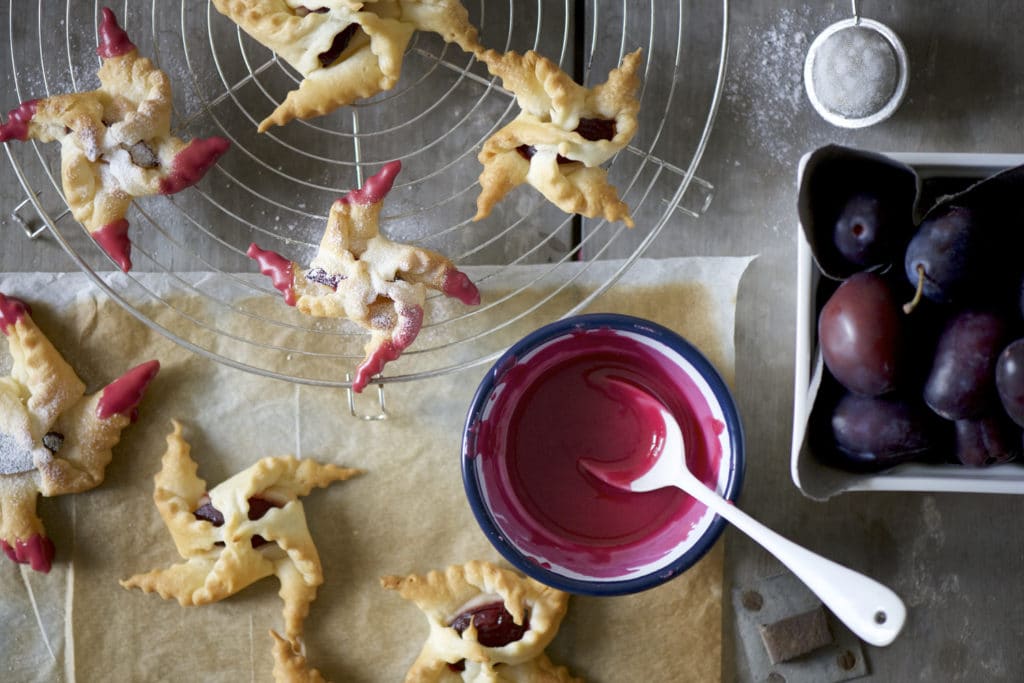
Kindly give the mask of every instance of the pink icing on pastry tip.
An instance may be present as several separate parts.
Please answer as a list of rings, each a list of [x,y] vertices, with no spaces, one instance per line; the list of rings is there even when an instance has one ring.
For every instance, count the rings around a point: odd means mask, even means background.
[[[6,296],[0,293],[0,332],[7,336],[9,328],[14,326],[17,322],[27,315],[31,315],[31,309],[28,304],[16,298]]]
[[[0,142],[5,142],[9,140],[17,140],[24,141],[28,139],[29,133],[29,124],[36,112],[38,101],[37,99],[24,102],[17,107],[9,112],[7,123],[0,124]]]
[[[114,415],[123,415],[129,417],[133,423],[137,418],[137,408],[142,399],[146,389],[161,367],[158,360],[151,360],[135,367],[128,371],[119,378],[105,387],[96,408],[97,417],[103,421]]]
[[[122,56],[136,49],[136,47],[118,23],[116,17],[110,8],[105,7],[102,11],[103,19],[99,29],[99,44],[97,48],[97,53],[100,57],[105,59]]]
[[[481,299],[480,294],[477,288],[470,280],[467,275],[454,268],[449,270],[445,276],[441,291],[447,296],[456,298],[466,305],[474,306],[479,304]]]
[[[262,274],[271,277],[274,287],[283,293],[285,301],[289,306],[295,306],[296,298],[293,288],[294,280],[294,269],[291,261],[273,251],[261,249],[256,243],[252,243],[246,252],[248,257],[257,261]]]
[[[394,180],[402,168],[401,161],[395,160],[385,165],[379,172],[368,179],[360,189],[352,190],[338,201],[344,204],[372,205],[381,202],[393,187]]]
[[[17,563],[30,565],[33,570],[45,573],[49,573],[55,553],[55,547],[52,541],[48,538],[39,534],[35,534],[26,541],[17,539],[13,548],[7,541],[0,540],[0,547],[11,560]]]
[[[170,174],[160,180],[160,192],[165,195],[174,194],[198,182],[227,150],[230,146],[230,142],[223,137],[195,138],[186,147],[176,154],[173,160]]]
[[[421,306],[413,306],[400,311],[399,323],[391,338],[382,343],[358,366],[352,388],[354,392],[359,393],[363,390],[373,376],[381,372],[386,364],[400,357],[401,353],[413,343],[422,327],[424,312]]]
[[[401,310],[399,320],[397,327],[392,335],[392,340],[397,348],[397,352],[400,353],[411,345],[418,335],[422,327],[424,312],[422,307],[418,306],[412,306]]]
[[[131,255],[131,242],[128,236],[129,223],[125,218],[108,224],[92,233],[92,237],[107,254],[115,261],[122,271],[127,272],[132,268]]]
[[[396,347],[394,343],[389,340],[384,342],[373,351],[358,367],[352,385],[352,390],[356,393],[361,393],[372,377],[380,372],[387,363],[396,359],[400,356],[401,350]]]

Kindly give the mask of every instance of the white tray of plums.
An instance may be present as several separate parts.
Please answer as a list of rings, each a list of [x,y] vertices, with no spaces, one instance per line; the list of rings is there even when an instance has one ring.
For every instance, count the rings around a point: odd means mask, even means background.
[[[823,500],[846,491],[937,491],[1024,494],[1024,155],[881,153],[830,145],[806,154],[799,167],[798,295],[792,470],[793,483],[808,497]]]

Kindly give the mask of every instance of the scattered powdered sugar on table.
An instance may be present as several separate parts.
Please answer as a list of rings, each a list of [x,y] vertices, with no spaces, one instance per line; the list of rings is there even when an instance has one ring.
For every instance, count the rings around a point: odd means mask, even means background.
[[[794,135],[792,129],[798,119],[807,111],[812,111],[803,85],[803,66],[809,45],[816,35],[837,17],[827,17],[806,7],[768,11],[761,25],[753,25],[740,32],[730,54],[729,76],[725,86],[726,112],[744,129],[747,143],[780,163],[795,164],[800,155],[817,146],[816,141],[808,139],[809,134]],[[793,146],[792,140],[800,140],[799,149]]]

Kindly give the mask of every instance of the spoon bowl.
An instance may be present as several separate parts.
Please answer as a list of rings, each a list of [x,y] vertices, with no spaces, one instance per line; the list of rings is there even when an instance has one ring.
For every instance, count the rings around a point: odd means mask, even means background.
[[[660,401],[640,387],[615,377],[607,377],[607,388],[620,394],[624,402],[657,415],[650,453],[621,462],[609,463],[586,459],[579,460],[583,469],[611,486],[638,493],[652,491],[672,486],[682,490],[741,530],[771,553],[800,578],[853,633],[872,646],[887,646],[898,636],[906,620],[906,606],[892,590],[872,579],[805,549],[764,526],[709,488],[692,474],[687,464],[685,442],[679,423]]]

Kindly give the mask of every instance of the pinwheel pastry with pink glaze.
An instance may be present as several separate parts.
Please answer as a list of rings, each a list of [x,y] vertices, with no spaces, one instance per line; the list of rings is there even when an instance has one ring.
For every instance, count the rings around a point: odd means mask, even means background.
[[[156,360],[137,366],[100,391],[86,396],[83,382],[34,323],[28,304],[0,293],[0,330],[7,338],[13,362],[10,376],[0,378],[0,546],[10,559],[48,573],[56,550],[36,512],[38,495],[49,497],[89,490],[101,484],[122,430],[137,419],[137,407],[148,385],[160,368]]]
[[[576,213],[590,218],[601,217],[609,221],[622,221],[633,228],[630,211],[608,179],[607,171],[600,166],[625,148],[636,132],[639,103],[635,95],[640,82],[637,73],[642,61],[640,49],[626,56],[619,67],[611,71],[606,82],[589,89],[578,84],[554,63],[533,51],[522,54],[489,50],[477,55],[515,96],[521,111],[515,119],[486,140],[478,157],[484,168],[480,178],[481,192],[477,200],[476,221],[485,218],[502,198],[515,187],[527,182],[566,213]]]
[[[477,41],[477,31],[469,21],[468,14],[459,0],[215,0],[213,5],[255,39],[276,53],[303,76],[298,88],[288,93],[286,99],[258,125],[260,132],[295,119],[306,119],[325,114],[338,108],[391,89],[399,79],[405,49],[416,30],[438,33],[446,42],[454,42],[467,52],[474,53],[482,49]]]
[[[386,363],[396,359],[414,341],[422,326],[427,288],[437,290],[468,305],[477,305],[481,299],[475,285],[444,256],[429,250],[395,242],[380,233],[380,213],[383,202],[401,168],[400,162],[393,160],[359,189],[351,191],[332,205],[326,229],[315,257],[307,268],[254,244],[249,247],[248,255],[259,263],[262,273],[273,278],[274,286],[284,294],[286,303],[313,317],[345,317],[369,331],[371,336],[365,347],[365,358],[358,367],[352,385],[355,392],[361,391],[373,376],[381,371]]]
[[[582,681],[571,676],[566,668],[554,665],[543,652],[555,636],[568,607],[568,595],[517,573],[483,561],[474,560],[462,565],[449,566],[445,571],[433,571],[424,576],[383,577],[381,583],[417,605],[427,618],[430,630],[426,642],[405,678],[406,683],[459,682],[561,683]]]
[[[298,653],[305,618],[323,577],[319,556],[307,526],[301,498],[316,488],[353,477],[361,471],[289,456],[266,457],[209,490],[198,474],[180,424],[174,421],[174,431],[169,435],[161,469],[155,477],[154,501],[184,563],[121,580],[122,587],[158,593],[164,599],[174,598],[183,606],[205,605],[227,598],[263,578],[274,575],[279,579],[285,628],[283,638],[272,632],[276,642],[286,640],[285,646],[274,647],[278,680],[319,680]]]
[[[147,58],[140,56],[110,9],[104,8],[97,54],[103,59],[98,74],[101,85],[97,90],[26,101],[10,113],[7,123],[0,125],[0,142],[30,139],[61,143],[61,176],[65,199],[75,219],[80,222],[123,271],[131,269],[127,211],[136,197],[174,194],[198,182],[230,145],[226,139],[216,137],[192,140],[188,143],[170,134],[172,98],[169,78]]]

